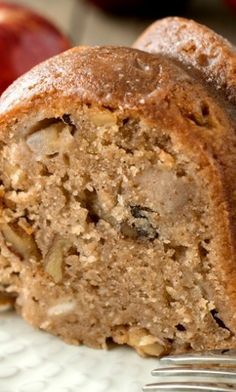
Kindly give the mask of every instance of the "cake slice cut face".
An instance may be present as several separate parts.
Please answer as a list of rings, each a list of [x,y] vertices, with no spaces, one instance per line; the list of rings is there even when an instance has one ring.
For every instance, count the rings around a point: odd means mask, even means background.
[[[38,66],[8,89],[0,102],[0,179],[1,205],[0,228],[0,287],[3,296],[14,297],[16,310],[31,324],[58,336],[71,343],[105,348],[110,340],[132,346],[142,355],[160,355],[170,352],[235,347],[235,240],[233,203],[235,167],[235,134],[233,128],[234,121],[224,105],[220,104],[205,88],[168,59],[132,49],[103,47],[73,49]]]

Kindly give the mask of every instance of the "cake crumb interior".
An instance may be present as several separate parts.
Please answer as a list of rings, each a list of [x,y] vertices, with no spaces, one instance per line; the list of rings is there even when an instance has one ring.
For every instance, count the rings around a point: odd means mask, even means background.
[[[211,265],[212,251],[211,231],[208,222],[209,197],[198,173],[199,168],[173,144],[167,130],[161,130],[145,122],[142,118],[128,117],[110,110],[83,106],[73,114],[66,113],[62,116],[42,119],[28,129],[24,138],[13,140],[2,148],[0,153],[1,181],[0,189],[1,205],[0,230],[1,264],[0,291],[16,298],[16,307],[29,322],[72,343],[82,343],[94,347],[106,347],[110,340],[135,347],[141,355],[160,355],[169,352],[206,349],[209,343],[209,329],[211,333],[211,344],[225,347],[232,334],[220,318],[213,302],[208,299],[206,283],[206,277]]]

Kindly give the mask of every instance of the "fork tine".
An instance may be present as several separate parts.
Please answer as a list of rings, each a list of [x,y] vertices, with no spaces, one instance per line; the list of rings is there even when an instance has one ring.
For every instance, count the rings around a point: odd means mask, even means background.
[[[187,378],[185,377],[191,378],[194,382],[198,381],[199,382],[203,381],[212,382],[225,383],[236,384],[236,370],[220,369],[221,370],[215,369],[208,369],[194,368],[196,369],[185,367],[169,367],[167,368],[159,368],[152,371],[152,375],[160,378],[167,377],[172,379],[175,378]]]
[[[198,385],[190,383],[156,383],[152,384],[149,384],[144,387],[143,388],[143,392],[232,392],[236,390],[231,388],[233,387],[227,387],[213,386],[209,384],[207,385]]]
[[[199,353],[187,354],[167,356],[160,359],[161,364],[170,365],[182,365],[186,364],[187,365],[200,364],[204,365],[209,364],[232,365],[236,365],[236,350],[221,350],[223,351],[213,352],[215,351],[204,353]]]

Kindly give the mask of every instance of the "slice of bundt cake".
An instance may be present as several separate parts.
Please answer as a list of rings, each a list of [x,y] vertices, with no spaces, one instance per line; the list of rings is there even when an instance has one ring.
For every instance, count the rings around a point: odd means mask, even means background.
[[[158,356],[168,352],[236,347],[236,281],[235,238],[236,222],[235,215],[236,183],[235,179],[236,159],[235,112],[230,103],[220,94],[213,94],[199,78],[189,74],[171,59],[128,48],[103,47],[84,48],[70,50],[41,64],[13,84],[3,95],[0,102],[0,177],[1,181],[0,250],[0,287],[3,294],[15,297],[15,307],[25,320],[72,343],[81,343],[94,347],[105,347],[110,339],[118,343],[133,346],[139,353]]]

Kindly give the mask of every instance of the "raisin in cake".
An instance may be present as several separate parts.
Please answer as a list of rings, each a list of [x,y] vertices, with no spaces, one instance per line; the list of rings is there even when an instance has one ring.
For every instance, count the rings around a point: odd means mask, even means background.
[[[2,97],[0,103],[0,170],[1,186],[0,249],[0,285],[2,293],[15,298],[15,308],[29,323],[58,336],[71,343],[104,348],[110,340],[132,346],[141,354],[154,355],[195,350],[236,347],[236,267],[235,252],[236,144],[234,107],[219,93],[214,95],[203,81],[162,55],[154,55],[130,48],[115,47],[87,48],[83,47],[70,50],[41,64],[13,84]]]

